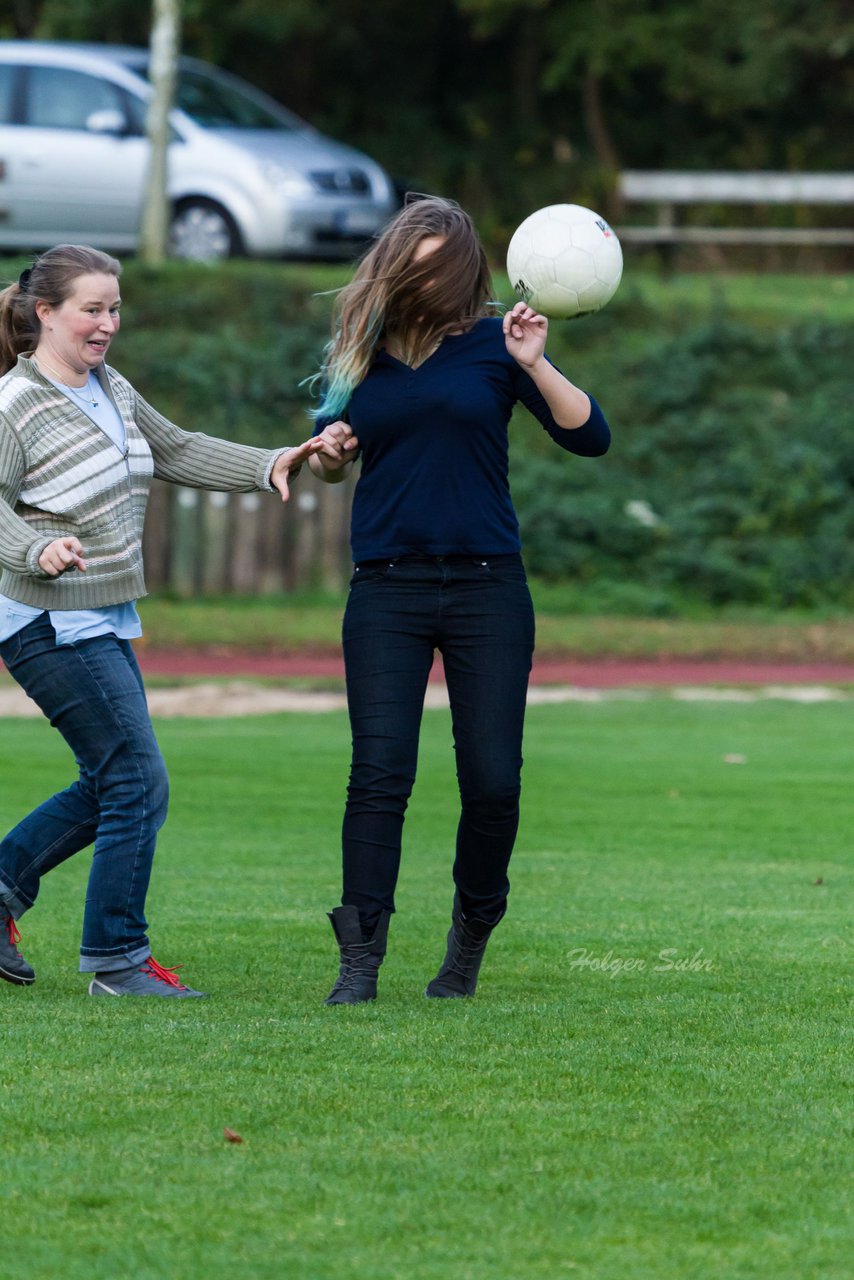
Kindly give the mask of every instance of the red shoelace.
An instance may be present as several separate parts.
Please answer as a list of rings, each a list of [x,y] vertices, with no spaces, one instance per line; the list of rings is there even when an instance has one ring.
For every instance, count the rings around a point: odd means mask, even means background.
[[[186,989],[184,984],[176,977],[176,970],[182,966],[179,965],[169,968],[162,966],[150,955],[143,967],[145,969],[159,981],[161,981],[171,986]]]
[[[21,934],[17,927],[15,920],[9,915],[6,922],[7,932],[10,944],[16,947],[21,940]]]

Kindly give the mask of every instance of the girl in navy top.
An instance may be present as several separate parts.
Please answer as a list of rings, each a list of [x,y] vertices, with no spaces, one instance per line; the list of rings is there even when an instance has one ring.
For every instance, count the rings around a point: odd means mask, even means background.
[[[455,895],[445,958],[425,995],[438,998],[472,996],[488,937],[505,912],[509,883],[507,871],[518,825],[523,718],[534,643],[534,621],[508,479],[508,425],[515,402],[521,401],[562,449],[588,457],[604,454],[611,437],[597,402],[565,378],[544,356],[548,321],[520,302],[501,319],[490,316],[492,287],[485,256],[470,218],[452,201],[429,197],[407,205],[387,227],[338,298],[334,336],[327,351],[316,428],[341,437],[342,453],[335,459],[314,455],[308,465],[330,483],[344,478],[345,418],[359,444],[361,473],[354,495],[351,538],[355,567],[342,628],[353,752],[343,829],[343,904],[329,913],[342,958],[340,972],[327,1004],[352,1004],[375,998],[399,868],[403,819],[415,777],[419,730],[427,679],[437,649],[442,653],[451,709],[461,807],[453,871]]]

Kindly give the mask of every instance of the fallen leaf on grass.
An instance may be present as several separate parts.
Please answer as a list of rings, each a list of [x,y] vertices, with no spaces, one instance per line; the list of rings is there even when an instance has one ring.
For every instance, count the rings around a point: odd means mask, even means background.
[[[224,1131],[224,1136],[227,1141],[234,1144],[239,1144],[243,1142],[243,1139],[241,1135],[235,1131],[225,1126]]]

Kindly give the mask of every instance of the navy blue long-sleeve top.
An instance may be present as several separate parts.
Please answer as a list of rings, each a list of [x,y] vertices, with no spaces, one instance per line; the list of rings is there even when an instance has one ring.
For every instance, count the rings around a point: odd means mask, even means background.
[[[351,397],[346,416],[360,444],[361,472],[354,494],[351,524],[353,562],[410,555],[503,554],[519,552],[521,542],[508,479],[508,425],[515,402],[522,402],[563,450],[586,457],[604,454],[610,445],[610,431],[601,410],[592,398],[590,419],[578,429],[563,429],[556,422],[534,382],[506,350],[500,318],[481,318],[468,332],[447,336],[428,359],[414,370],[382,349]],[[330,420],[318,419],[318,432]]]

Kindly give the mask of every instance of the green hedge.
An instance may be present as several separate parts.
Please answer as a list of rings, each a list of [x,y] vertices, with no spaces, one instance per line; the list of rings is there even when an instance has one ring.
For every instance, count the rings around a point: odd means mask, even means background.
[[[614,446],[605,459],[563,461],[554,451],[532,446],[529,425],[515,436],[512,481],[530,568],[541,575],[586,581],[603,605],[666,612],[686,598],[788,607],[854,603],[854,365],[851,360],[853,327],[806,322],[776,330],[745,324],[721,315],[663,334],[649,316],[642,351],[621,343],[617,310],[600,329],[600,338],[610,336],[608,366],[590,387],[600,398],[614,429]],[[557,340],[552,351],[568,371],[585,361]]]
[[[330,300],[321,293],[343,282],[340,269],[288,267],[266,263],[236,262],[220,267],[171,264],[157,273],[130,262],[123,277],[123,328],[110,359],[159,410],[183,426],[261,445],[296,442],[311,434],[308,391],[299,385],[315,368],[328,334]]]
[[[792,302],[792,282],[734,286],[738,307],[727,304],[725,283],[704,279],[672,284],[633,276],[605,312],[580,322],[553,324],[549,352],[573,379],[598,396],[614,429],[613,451],[604,459],[575,459],[558,452],[537,425],[520,413],[512,433],[512,482],[530,569],[544,577],[574,579],[598,608],[668,613],[691,599],[781,606],[854,605],[854,361],[847,282],[804,281],[801,307]],[[181,424],[257,443],[292,442],[309,434],[308,393],[299,383],[314,370],[328,331],[329,298],[321,294],[344,280],[342,269],[239,263],[216,269],[174,264],[155,274],[132,262],[124,277],[125,314],[113,361],[155,405]],[[848,307],[830,323],[812,317],[824,297],[838,301],[841,292]],[[780,296],[795,319],[788,321],[773,299]]]

